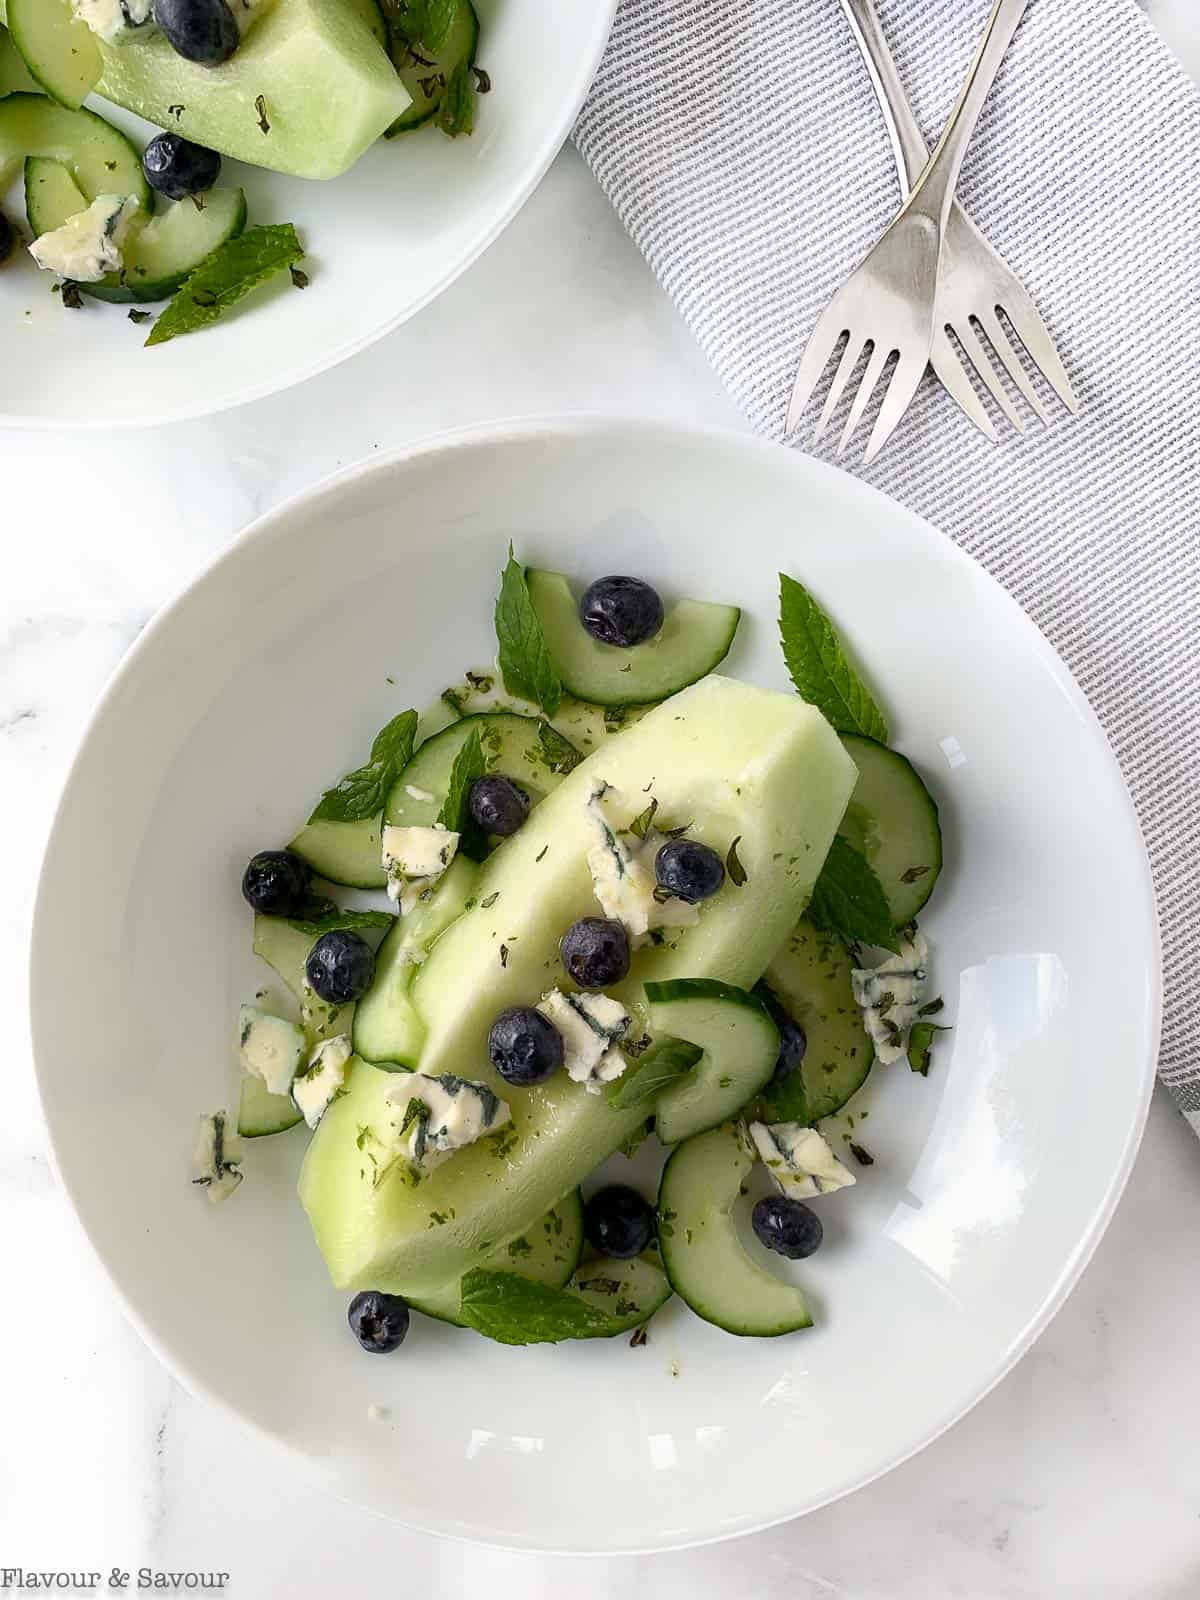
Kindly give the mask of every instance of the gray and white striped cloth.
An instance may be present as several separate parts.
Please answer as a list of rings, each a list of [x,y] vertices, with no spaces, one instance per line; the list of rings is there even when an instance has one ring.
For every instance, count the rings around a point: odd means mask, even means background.
[[[1190,981],[1200,966],[1200,206],[1200,96],[1132,0],[1033,0],[988,104],[962,177],[961,198],[1029,288],[1052,329],[1082,398],[1082,416],[989,444],[930,381],[888,449],[862,475],[954,536],[1014,594],[1068,662],[1103,722],[1131,786],[1153,863],[1164,937],[1167,1007],[1159,1074],[1200,1133],[1200,1053],[1191,1042]],[[580,151],[739,406],[760,433],[779,439],[799,354],[819,312],[885,226],[899,202],[893,160],[871,86],[837,0],[622,0],[608,52],[574,134]],[[920,122],[931,142],[947,118],[989,11],[989,0],[879,0],[879,9]]]

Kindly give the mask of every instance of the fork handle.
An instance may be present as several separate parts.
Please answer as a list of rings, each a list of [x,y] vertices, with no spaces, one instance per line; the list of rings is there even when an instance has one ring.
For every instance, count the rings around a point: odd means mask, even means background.
[[[914,115],[893,55],[887,41],[873,0],[842,0],[842,4],[862,53],[883,113],[905,197],[914,189],[929,160],[928,146]]]
[[[950,210],[962,164],[988,95],[1030,0],[995,0],[992,13],[973,61],[966,82],[944,131],[907,204],[909,214],[924,214],[943,231]]]

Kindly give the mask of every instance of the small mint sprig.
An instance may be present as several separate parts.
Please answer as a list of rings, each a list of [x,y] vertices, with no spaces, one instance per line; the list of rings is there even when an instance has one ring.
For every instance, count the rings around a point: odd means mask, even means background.
[[[368,763],[348,773],[332,788],[325,792],[309,818],[310,823],[322,820],[352,822],[373,818],[382,812],[389,789],[412,758],[418,722],[417,712],[410,709],[399,714],[382,729],[373,742]]]
[[[799,695],[820,710],[837,733],[859,733],[886,744],[888,739],[887,721],[875,700],[848,659],[832,621],[802,583],[780,573],[780,637],[787,667]]]
[[[898,952],[899,944],[886,896],[876,874],[864,857],[840,835],[836,835],[815,886],[807,911],[808,918],[818,928],[837,935],[848,944],[863,943]]]
[[[500,672],[508,692],[539,705],[547,716],[553,716],[559,708],[563,695],[563,686],[552,658],[529,593],[524,567],[516,561],[510,544],[508,561],[503,571],[500,592],[494,609]]]

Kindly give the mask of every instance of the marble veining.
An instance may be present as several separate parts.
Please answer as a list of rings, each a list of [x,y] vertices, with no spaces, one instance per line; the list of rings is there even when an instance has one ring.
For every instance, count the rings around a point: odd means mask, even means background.
[[[967,1419],[913,1461],[853,1497],[799,1522],[732,1545],[644,1560],[582,1561],[487,1552],[409,1532],[327,1498],[285,1461],[172,1380],[126,1322],[67,1205],[46,1158],[26,1035],[24,956],[41,845],[80,730],[105,680],[152,613],[256,515],[341,466],[371,452],[484,417],[537,411],[629,411],[741,426],[698,352],[572,152],[566,151],[516,224],[444,298],[388,341],[301,389],[210,421],[80,440],[49,434],[0,436],[6,556],[0,599],[0,809],[7,841],[7,916],[0,920],[0,1002],[9,1046],[0,1132],[0,1229],[8,1288],[0,1367],[0,1567],[229,1571],[227,1593],[248,1598],[370,1592],[382,1581],[413,1595],[487,1594],[497,1600],[683,1600],[697,1592],[718,1600],[1192,1600],[1200,1591],[1200,1396],[1191,1311],[1200,1312],[1194,1241],[1200,1232],[1200,1150],[1172,1108],[1159,1097],[1125,1200],[1080,1287],[1030,1354]],[[1200,9],[1195,0],[1157,0],[1146,7],[1188,65],[1200,76]],[[106,485],[84,529],[57,512],[59,486],[94,475]],[[414,369],[427,375],[418,398],[407,378]]]

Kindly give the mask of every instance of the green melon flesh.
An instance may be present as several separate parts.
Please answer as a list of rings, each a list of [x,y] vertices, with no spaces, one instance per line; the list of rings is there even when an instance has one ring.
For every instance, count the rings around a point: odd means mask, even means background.
[[[411,101],[361,8],[340,0],[279,0],[255,25],[232,58],[219,67],[204,67],[178,55],[161,34],[115,46],[100,43],[104,71],[96,90],[111,101],[221,153],[264,168],[314,179],[333,178],[351,167]]]
[[[637,954],[630,977],[611,991],[636,1010],[637,1033],[646,1020],[643,982],[709,976],[748,988],[757,981],[805,905],[855,782],[855,769],[823,717],[797,698],[714,676],[674,696],[574,770],[485,864],[477,888],[478,903],[441,936],[414,985],[413,999],[428,1029],[420,1069],[485,1081],[512,1107],[512,1127],[457,1154],[410,1188],[397,1168],[381,1179],[363,1151],[372,1144],[361,1130],[385,1129],[383,1094],[393,1076],[356,1063],[344,1095],[330,1107],[311,1142],[300,1179],[300,1194],[335,1285],[370,1288],[379,1277],[417,1296],[467,1272],[501,1243],[518,1235],[613,1152],[647,1117],[645,1105],[621,1113],[560,1073],[535,1089],[512,1088],[491,1072],[485,1044],[491,1021],[506,1006],[532,1003],[559,981],[558,940],[570,923],[597,910],[586,860],[590,829],[586,802],[599,779],[632,794],[652,790],[666,822],[683,824],[724,856],[735,837],[747,880],[741,888],[729,883],[701,909],[699,924]],[[453,1220],[432,1227],[434,1211]]]

